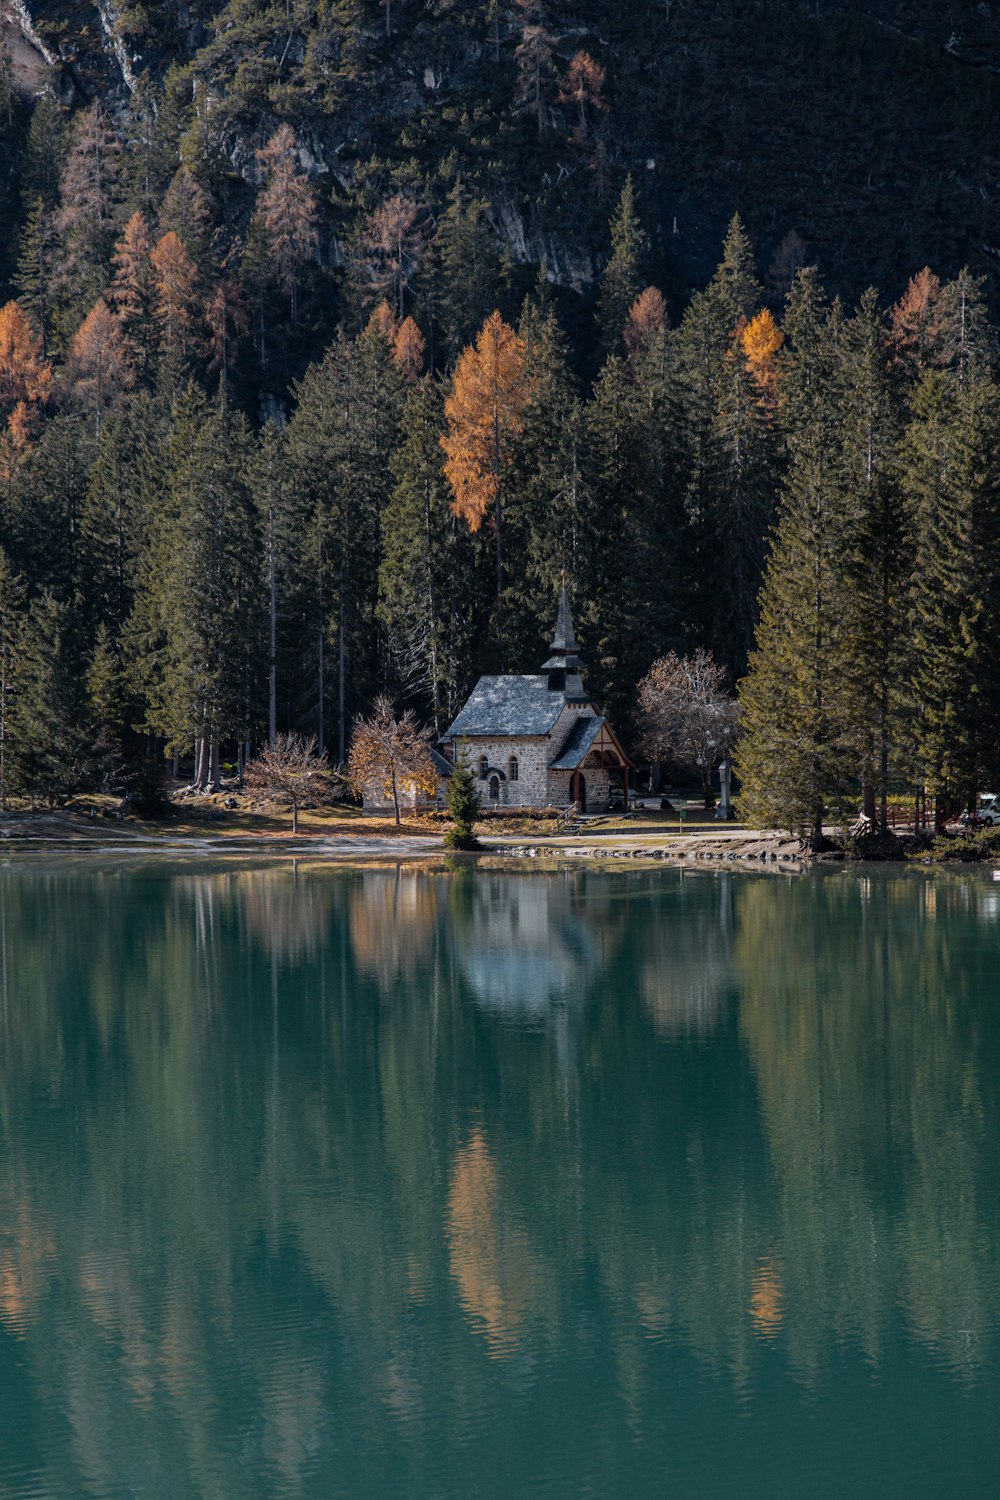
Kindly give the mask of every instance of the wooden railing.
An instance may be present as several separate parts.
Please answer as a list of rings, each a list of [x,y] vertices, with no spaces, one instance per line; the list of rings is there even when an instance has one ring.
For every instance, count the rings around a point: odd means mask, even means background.
[[[579,802],[572,802],[561,811],[557,819],[556,828],[557,833],[566,831],[573,825],[580,814],[581,809]]]

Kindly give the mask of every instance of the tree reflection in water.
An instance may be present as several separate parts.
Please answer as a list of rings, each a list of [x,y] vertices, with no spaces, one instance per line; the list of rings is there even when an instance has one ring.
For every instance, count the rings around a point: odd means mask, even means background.
[[[909,873],[793,879],[578,870],[513,875],[399,867],[333,871],[316,866],[88,869],[29,862],[0,869],[0,1409],[10,1432],[0,1485],[61,1493],[236,1494],[391,1493],[405,1447],[417,1492],[463,1493],[431,1482],[432,1456],[475,1441],[478,1462],[502,1464],[531,1392],[531,1429],[550,1433],[571,1494],[604,1483],[586,1456],[612,1394],[631,1434],[657,1434],[663,1413],[664,1351],[693,1358],[750,1402],[775,1357],[796,1383],[816,1389],[846,1348],[877,1368],[920,1346],[970,1390],[994,1366],[999,1282],[996,1074],[1000,1020],[993,1000],[998,912],[994,892],[971,877],[929,883]]]

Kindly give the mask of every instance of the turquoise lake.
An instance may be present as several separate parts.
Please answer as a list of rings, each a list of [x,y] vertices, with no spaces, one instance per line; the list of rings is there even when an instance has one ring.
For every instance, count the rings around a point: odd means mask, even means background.
[[[1000,1482],[1000,887],[990,873],[824,870],[802,876],[565,868],[558,871],[148,861],[17,857],[0,866],[0,1500],[34,1497],[348,1497],[352,1500],[687,1497],[703,1500],[994,1500]]]

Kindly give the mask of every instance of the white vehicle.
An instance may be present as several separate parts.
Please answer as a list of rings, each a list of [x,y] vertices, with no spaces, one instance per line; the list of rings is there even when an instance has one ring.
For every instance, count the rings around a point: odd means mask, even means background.
[[[990,792],[986,792],[979,795],[977,801],[976,820],[981,826],[992,827],[1000,822],[1000,794]],[[961,822],[966,823],[970,822],[968,809],[961,814]]]

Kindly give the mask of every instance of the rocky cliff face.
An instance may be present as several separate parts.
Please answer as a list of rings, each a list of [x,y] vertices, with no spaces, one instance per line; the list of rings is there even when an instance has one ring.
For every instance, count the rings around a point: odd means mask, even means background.
[[[120,0],[7,0],[15,84],[24,95],[49,87],[67,108],[99,98],[124,128],[145,80],[161,83],[171,65],[188,69],[199,132],[236,180],[254,182],[257,149],[282,119],[297,130],[301,163],[329,206],[331,256],[341,256],[357,210],[396,188],[439,204],[456,176],[488,203],[490,224],[514,265],[546,265],[550,278],[576,292],[591,286],[606,254],[608,213],[627,170],[635,174],[654,243],[653,269],[667,292],[681,298],[712,271],[725,222],[736,208],[747,219],[766,261],[792,229],[849,296],[871,279],[894,291],[925,260],[951,273],[963,262],[990,270],[1000,254],[1000,9],[981,0],[869,0],[863,8],[844,0],[691,0],[641,10],[620,0],[540,0],[529,15],[511,0],[394,0],[389,12],[376,0],[284,8],[246,0],[160,0],[140,7]],[[529,25],[544,31],[541,114],[525,109],[525,39]],[[581,103],[567,78],[572,59],[591,56],[602,80],[591,103]]]

